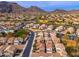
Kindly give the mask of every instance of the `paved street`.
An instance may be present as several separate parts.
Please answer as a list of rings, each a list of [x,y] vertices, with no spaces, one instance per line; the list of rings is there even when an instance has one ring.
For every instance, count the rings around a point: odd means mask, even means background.
[[[36,33],[32,32],[31,31],[31,35],[29,37],[28,42],[26,46],[22,56],[24,57],[28,57],[30,54],[30,52],[31,50],[34,37],[34,34]]]

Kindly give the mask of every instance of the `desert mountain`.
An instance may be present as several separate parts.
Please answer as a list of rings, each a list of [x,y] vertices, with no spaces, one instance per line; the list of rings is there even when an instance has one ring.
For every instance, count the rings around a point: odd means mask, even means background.
[[[36,6],[32,6],[28,8],[27,7],[25,8],[16,3],[12,2],[9,2],[3,1],[1,2],[0,3],[0,12],[5,13],[3,12],[11,13],[9,12],[18,13],[22,13],[23,12],[29,14],[36,14],[45,13],[47,12],[43,10]]]
[[[57,9],[53,11],[49,12],[43,11],[45,10],[38,8],[40,7],[34,6],[32,6],[28,8],[26,6],[26,8],[19,5],[19,4],[13,2],[9,2],[4,1],[0,2],[0,12],[5,13],[5,12],[10,13],[23,13],[21,12],[32,15],[45,14],[50,13],[59,14],[63,13],[62,14],[68,13],[72,14],[73,13],[79,13],[79,10],[72,10],[68,11],[61,9]],[[51,8],[52,8],[52,7],[51,6]]]

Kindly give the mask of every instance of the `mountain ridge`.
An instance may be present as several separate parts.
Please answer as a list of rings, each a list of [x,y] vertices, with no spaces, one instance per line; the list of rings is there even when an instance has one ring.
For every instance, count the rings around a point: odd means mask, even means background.
[[[39,14],[47,13],[51,13],[58,14],[56,13],[60,14],[63,13],[61,14],[72,13],[70,14],[75,13],[79,13],[79,10],[72,10],[68,11],[61,9],[57,9],[53,11],[51,11],[49,12],[42,9],[36,6],[31,6],[27,8],[20,6],[18,3],[12,2],[1,1],[0,4],[0,12],[3,13],[7,12],[8,13],[20,13],[24,12],[24,13],[36,15]],[[52,7],[51,6],[51,8],[52,8]]]

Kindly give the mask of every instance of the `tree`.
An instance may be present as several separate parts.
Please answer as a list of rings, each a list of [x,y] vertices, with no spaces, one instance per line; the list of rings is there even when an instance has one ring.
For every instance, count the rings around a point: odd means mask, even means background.
[[[36,47],[36,43],[34,43],[33,47],[33,51],[34,53],[37,49]]]
[[[5,37],[6,35],[6,33],[5,32],[1,32],[2,36]]]
[[[28,34],[28,30],[22,29],[18,30],[15,34],[15,36],[22,37],[23,38]]]
[[[9,34],[8,32],[6,36],[9,38],[9,37],[13,37],[15,35],[13,33],[9,32]]]
[[[69,56],[73,56],[72,52],[73,53],[77,51],[74,47],[70,46],[72,47],[66,47],[66,50]]]
[[[8,20],[12,17],[7,16],[6,19],[7,20]]]

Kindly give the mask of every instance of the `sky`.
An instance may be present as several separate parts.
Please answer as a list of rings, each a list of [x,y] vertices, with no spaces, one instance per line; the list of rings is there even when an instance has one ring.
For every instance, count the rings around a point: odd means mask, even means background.
[[[72,10],[78,10],[79,8],[79,1],[14,1],[17,3],[22,6],[27,8],[31,6],[37,6],[41,8],[42,9],[46,10],[47,11],[51,11],[57,9]]]

